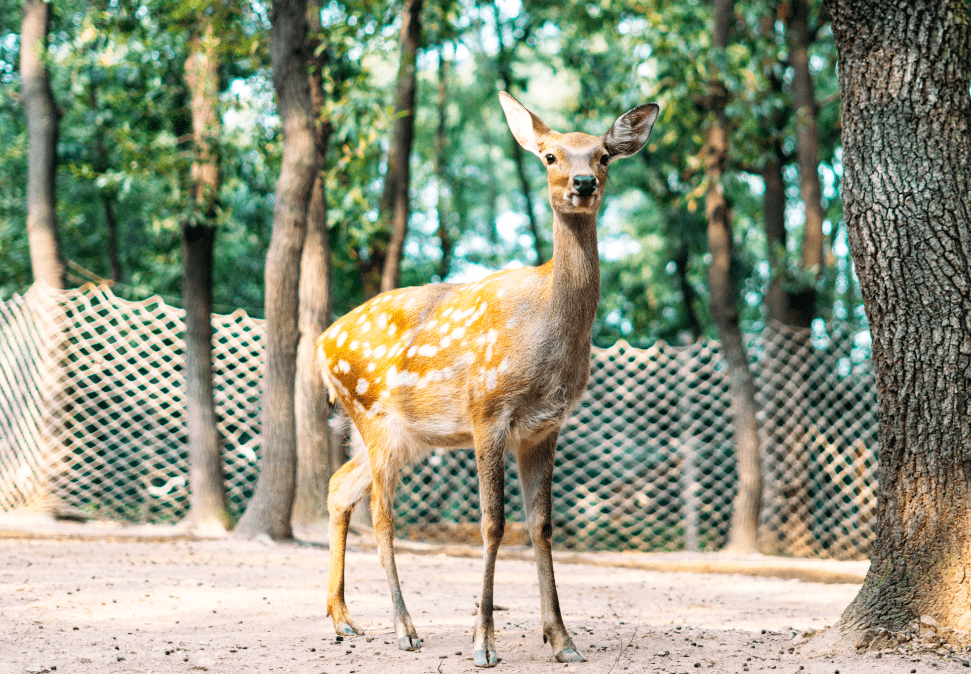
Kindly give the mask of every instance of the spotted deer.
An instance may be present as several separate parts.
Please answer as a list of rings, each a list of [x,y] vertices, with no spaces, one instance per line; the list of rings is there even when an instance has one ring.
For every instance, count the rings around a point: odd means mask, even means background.
[[[642,105],[621,115],[603,136],[556,132],[504,91],[499,100],[517,143],[546,163],[553,216],[553,256],[545,265],[498,272],[467,285],[442,283],[394,290],[379,295],[337,320],[317,341],[318,361],[332,401],[338,397],[363,438],[366,450],[355,455],[331,478],[329,496],[331,558],[327,609],[339,635],[363,634],[349,614],[344,595],[344,562],[347,530],[354,505],[370,491],[374,532],[393,600],[394,626],[400,650],[417,650],[422,646],[401,594],[393,548],[393,499],[400,469],[436,448],[474,448],[479,480],[484,563],[482,592],[474,628],[474,664],[485,668],[498,664],[493,621],[493,586],[496,555],[504,530],[504,457],[507,451],[515,452],[539,579],[544,642],[549,641],[558,662],[584,661],[563,623],[554,578],[551,551],[551,483],[559,428],[586,387],[589,375],[591,332],[601,290],[596,225],[610,163],[642,149],[660,110],[656,104]]]

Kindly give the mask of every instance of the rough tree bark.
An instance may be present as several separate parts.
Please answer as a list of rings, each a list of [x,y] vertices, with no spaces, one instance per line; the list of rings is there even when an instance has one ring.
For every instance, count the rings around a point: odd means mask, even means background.
[[[323,170],[332,127],[324,112],[323,68],[327,66],[325,56],[317,53],[320,46],[320,0],[310,0],[307,13],[309,35],[308,48],[312,66],[309,76],[315,135],[315,162],[314,179],[307,215],[306,232],[300,264],[299,295],[299,338],[297,358],[295,405],[297,444],[297,479],[292,521],[297,525],[319,525],[327,516],[326,504],[330,477],[343,462],[343,457],[334,455],[339,448],[332,440],[328,419],[329,404],[327,390],[316,366],[315,341],[330,324],[332,307],[330,249],[327,222],[327,209]]]
[[[59,115],[50,86],[46,64],[50,10],[50,5],[43,0],[24,0],[20,61],[23,103],[28,129],[27,226],[32,270],[35,280],[42,280],[54,289],[65,288],[65,266],[60,245],[57,220],[55,183],[59,126]]]
[[[400,36],[400,58],[395,97],[395,119],[381,208],[382,218],[390,220],[391,234],[385,254],[380,287],[381,292],[397,288],[400,280],[400,267],[410,214],[410,159],[414,136],[414,115],[417,80],[417,53],[420,39],[422,0],[406,0],[402,9],[402,22]]]
[[[250,538],[266,536],[276,540],[292,537],[291,519],[296,479],[295,382],[298,336],[299,269],[305,237],[307,212],[316,171],[316,149],[308,70],[306,0],[276,0],[271,11],[271,59],[284,140],[281,173],[277,183],[270,248],[267,255],[265,305],[267,336],[262,398],[261,469],[255,492],[234,533],[239,537]]]
[[[183,303],[186,314],[186,364],[185,368],[187,433],[190,470],[190,509],[184,521],[191,528],[208,531],[224,531],[231,526],[226,502],[219,435],[217,430],[212,375],[212,276],[216,228],[214,223],[220,182],[219,159],[217,144],[220,122],[217,106],[219,94],[219,42],[210,17],[201,16],[189,39],[189,55],[185,63],[184,77],[190,98],[194,160],[191,167],[191,180],[195,208],[193,216],[182,225],[183,273]]]
[[[711,298],[711,312],[719,334],[722,355],[726,363],[730,388],[738,479],[738,489],[734,502],[728,547],[735,551],[758,551],[758,521],[761,505],[762,484],[755,387],[742,337],[731,272],[733,253],[733,238],[729,205],[723,190],[722,182],[728,151],[728,138],[725,108],[727,93],[719,76],[713,72],[709,93],[709,103],[712,114],[705,151],[705,173],[708,186],[706,197],[706,212],[708,219],[708,242],[712,260],[709,269],[709,283]],[[727,46],[730,27],[733,19],[733,0],[715,0],[713,39],[714,49],[724,50]]]
[[[853,635],[875,626],[899,631],[926,615],[938,621],[938,635],[963,643],[971,630],[971,497],[971,301],[971,96],[971,19],[967,3],[932,0],[831,0],[828,4],[837,48],[842,111],[843,175],[842,194],[851,247],[872,335],[873,365],[878,385],[880,450],[877,535],[868,574],[858,596],[845,611],[839,626]]]

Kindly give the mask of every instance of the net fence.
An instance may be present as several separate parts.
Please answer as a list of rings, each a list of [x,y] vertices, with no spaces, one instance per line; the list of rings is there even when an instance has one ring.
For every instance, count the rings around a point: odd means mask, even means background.
[[[95,285],[56,294],[36,287],[0,305],[0,510],[34,506],[64,514],[147,523],[177,522],[187,513],[189,492],[183,384],[184,340],[183,312],[158,298],[131,302]],[[713,550],[726,543],[736,485],[733,437],[726,372],[715,342],[638,349],[620,341],[610,348],[593,350],[590,385],[560,434],[554,483],[554,542],[558,547],[585,550]],[[832,329],[826,334],[767,328],[748,342],[760,409],[764,489],[759,541],[765,553],[850,559],[867,557],[874,537],[877,454],[876,405],[867,334]],[[264,322],[238,311],[213,318],[214,389],[228,499],[232,513],[239,516],[252,494],[259,469],[259,418]],[[403,471],[396,506],[398,533],[416,538],[463,538],[478,529],[478,490],[473,452],[434,452],[424,461]],[[523,520],[522,499],[512,457],[507,458],[506,514],[512,523]]]

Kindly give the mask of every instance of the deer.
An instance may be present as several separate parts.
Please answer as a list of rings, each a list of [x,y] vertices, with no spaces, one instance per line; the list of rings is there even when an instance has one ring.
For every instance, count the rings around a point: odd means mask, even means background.
[[[504,270],[466,284],[438,283],[385,291],[336,320],[316,341],[317,362],[333,405],[338,398],[359,432],[366,450],[354,454],[333,476],[329,484],[330,552],[327,611],[339,636],[364,634],[349,614],[344,591],[345,550],[351,512],[369,492],[373,531],[392,597],[394,628],[400,650],[419,650],[422,644],[404,602],[395,561],[393,500],[400,469],[437,449],[474,449],[479,484],[483,549],[482,591],[473,631],[475,666],[492,668],[499,662],[494,631],[494,580],[497,554],[504,531],[505,455],[511,451],[515,456],[525,504],[526,525],[534,551],[541,599],[542,633],[558,662],[585,662],[563,622],[553,572],[551,485],[559,430],[586,387],[589,378],[592,330],[601,292],[596,220],[604,194],[609,164],[639,151],[646,143],[660,110],[656,104],[641,105],[622,114],[603,136],[556,132],[509,94],[501,91],[498,98],[515,141],[546,164],[553,219],[553,258],[539,266]]]

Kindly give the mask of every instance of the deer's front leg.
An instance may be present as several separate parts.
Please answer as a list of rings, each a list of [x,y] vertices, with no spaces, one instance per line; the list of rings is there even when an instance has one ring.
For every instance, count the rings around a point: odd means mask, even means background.
[[[544,641],[550,641],[555,659],[561,662],[581,662],[585,660],[573,642],[563,622],[560,610],[554,576],[551,551],[552,526],[551,507],[551,488],[558,433],[554,432],[532,448],[516,453],[525,506],[528,529],[534,550],[539,581]]]
[[[379,558],[385,569],[393,603],[393,620],[399,649],[409,651],[420,650],[421,642],[405,605],[396,568],[393,545],[394,526],[393,505],[393,498],[397,475],[396,470],[394,476],[375,474],[372,489],[371,509],[374,531],[379,550]]]
[[[479,482],[481,513],[481,529],[483,541],[483,587],[474,630],[474,664],[479,667],[495,667],[498,663],[494,631],[493,606],[493,592],[496,556],[505,528],[504,501],[504,467],[505,445],[503,433],[502,438],[492,438],[476,443],[476,457]]]

